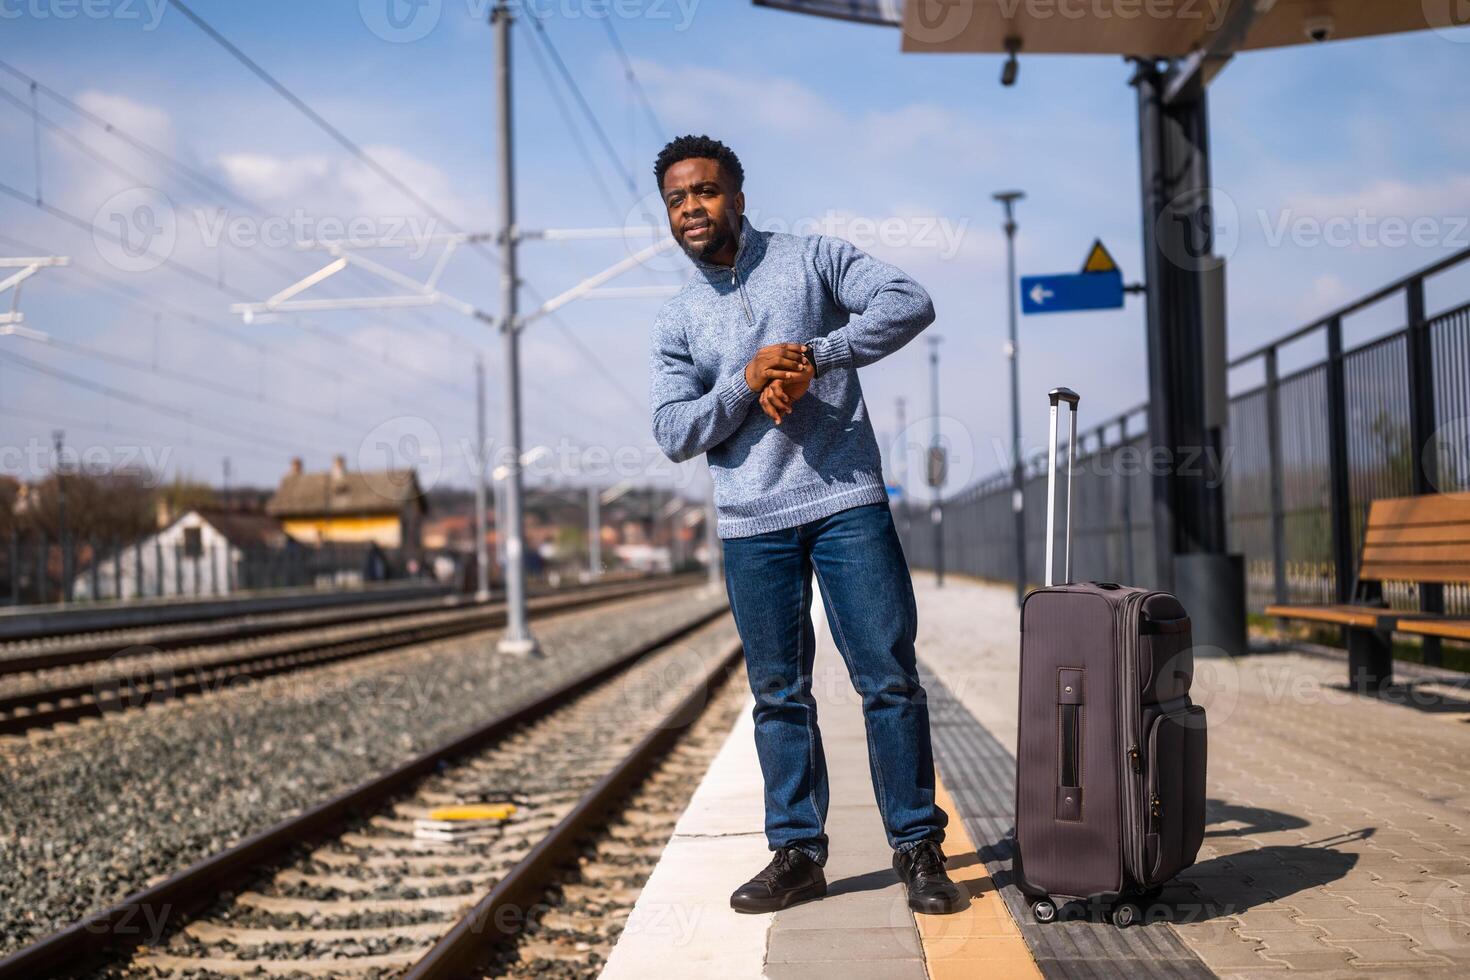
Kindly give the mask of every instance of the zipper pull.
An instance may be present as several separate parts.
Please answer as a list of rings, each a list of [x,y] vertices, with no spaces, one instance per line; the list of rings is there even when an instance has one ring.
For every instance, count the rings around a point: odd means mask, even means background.
[[[1150,812],[1152,817],[1157,818],[1161,816],[1161,800],[1157,795],[1151,796],[1150,807]]]
[[[1139,749],[1135,744],[1128,749],[1128,755],[1130,767],[1135,774],[1141,773],[1141,766]]]

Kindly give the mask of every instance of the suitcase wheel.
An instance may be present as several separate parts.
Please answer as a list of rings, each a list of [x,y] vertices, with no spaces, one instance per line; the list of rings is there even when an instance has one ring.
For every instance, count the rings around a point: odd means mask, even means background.
[[[1113,925],[1120,929],[1133,925],[1141,920],[1141,911],[1138,905],[1130,901],[1124,901],[1113,906],[1109,918]]]
[[[1044,898],[1033,902],[1031,908],[1034,918],[1038,923],[1045,924],[1055,921],[1057,914],[1057,909],[1052,901]]]

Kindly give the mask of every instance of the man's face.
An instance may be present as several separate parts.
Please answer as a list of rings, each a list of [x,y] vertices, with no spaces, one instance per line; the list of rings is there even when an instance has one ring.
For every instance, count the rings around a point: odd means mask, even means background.
[[[665,173],[662,190],[672,235],[689,257],[707,262],[714,261],[733,262],[740,217],[744,209],[743,191],[731,194],[727,178],[715,159],[691,158],[676,163]]]

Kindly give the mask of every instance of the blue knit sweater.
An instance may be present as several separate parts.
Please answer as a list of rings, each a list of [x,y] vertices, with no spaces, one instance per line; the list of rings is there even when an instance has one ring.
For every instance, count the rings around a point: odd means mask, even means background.
[[[651,341],[652,431],[664,454],[677,463],[707,452],[714,485],[720,538],[736,538],[792,527],[856,506],[887,501],[879,453],[856,370],[902,348],[936,317],[928,293],[900,271],[838,238],[761,232],[743,218],[734,268],[695,261],[696,274],[658,313]],[[744,376],[744,368],[760,347],[781,342],[810,343],[817,377],[778,428],[764,413]]]

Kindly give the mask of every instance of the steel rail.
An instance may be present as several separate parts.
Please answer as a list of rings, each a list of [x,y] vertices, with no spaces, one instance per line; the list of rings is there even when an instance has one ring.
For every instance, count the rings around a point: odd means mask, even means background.
[[[73,971],[125,953],[145,942],[144,921],[169,933],[232,887],[286,858],[297,847],[316,842],[344,828],[358,815],[374,810],[416,781],[437,771],[445,762],[470,753],[553,711],[565,702],[615,676],[649,654],[676,641],[727,613],[723,605],[640,645],[606,665],[599,667],[310,809],[285,820],[183,870],[0,960],[0,980],[27,978]]]
[[[76,640],[64,640],[57,649],[11,657],[0,657],[0,676],[34,672],[106,660],[136,648],[157,651],[164,651],[205,644],[218,639],[231,640],[253,639],[303,629],[324,628],[363,620],[365,616],[376,620],[465,607],[474,601],[445,596],[436,598],[408,600],[390,605],[379,614],[355,607],[333,607],[323,610],[262,614],[271,618],[243,623],[232,617],[213,622],[162,625],[155,631],[144,630],[130,638],[103,635]],[[313,619],[311,613],[325,613]]]
[[[334,641],[308,640],[289,647],[200,663],[156,668],[141,663],[136,674],[96,679],[92,682],[44,688],[0,697],[0,735],[15,734],[60,723],[158,704],[180,697],[223,688],[239,680],[261,678],[323,665],[503,625],[507,617],[503,604],[497,603],[488,608],[470,609],[450,619]],[[539,616],[673,588],[678,579],[539,597],[531,606]]]
[[[163,651],[204,644],[217,639],[237,640],[257,638],[311,628],[325,628],[368,618],[380,620],[435,611],[469,607],[477,604],[473,596],[439,595],[384,600],[378,604],[352,603],[296,610],[286,609],[252,613],[232,613],[210,620],[194,620],[180,623],[160,622],[153,628],[136,626],[71,634],[57,634],[58,648],[17,656],[0,656],[0,675],[26,673],[105,660],[136,648]],[[624,584],[635,579],[624,579],[562,589],[541,588],[532,593],[533,597],[557,595]],[[263,617],[257,621],[241,622],[247,615]],[[373,608],[384,608],[382,613],[371,614]]]
[[[616,767],[603,776],[544,838],[494,886],[490,892],[425,954],[405,975],[405,980],[456,980],[468,973],[494,946],[515,937],[530,917],[527,913],[548,888],[548,878],[575,854],[578,840],[607,815],[624,795],[638,784],[701,713],[712,692],[737,664],[743,649],[737,641],[715,663],[696,687],[643,738]]]
[[[449,595],[453,592],[449,587],[389,581],[343,590],[325,590],[306,585],[221,595],[150,597],[127,600],[101,600],[64,606],[53,604],[0,607],[0,642],[11,643],[52,637],[75,636],[142,626],[183,625],[251,615],[269,615]],[[146,617],[132,622],[133,617]]]

